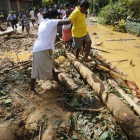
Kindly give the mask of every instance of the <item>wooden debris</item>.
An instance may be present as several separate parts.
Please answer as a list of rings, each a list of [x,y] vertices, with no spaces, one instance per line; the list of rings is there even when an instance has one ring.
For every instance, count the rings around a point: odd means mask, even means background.
[[[76,108],[70,105],[69,103],[65,102],[66,104],[70,106],[76,110],[85,111],[91,111],[98,112],[104,110],[106,108],[103,107],[99,109],[90,109],[80,108]]]
[[[117,84],[116,82],[112,80],[108,80],[109,84],[113,87],[114,87],[117,92],[123,97],[124,97],[124,98],[128,103],[132,108],[133,106],[133,108],[138,115],[140,116],[140,109],[138,105],[124,92]]]
[[[79,61],[75,61],[75,56],[72,54],[66,54],[68,58],[72,61],[73,64],[76,68],[86,80],[88,83],[93,89],[96,95],[101,99],[102,99],[103,103],[107,106],[108,110],[112,113],[118,123],[120,123],[120,124],[125,131],[132,140],[136,140],[140,139],[140,121],[139,117],[135,115],[133,111],[129,109],[127,105],[122,102],[116,95],[112,93],[108,94],[107,92],[108,88],[103,84],[101,80],[96,77],[95,74],[81,63]]]
[[[128,61],[128,59],[122,59],[124,60],[120,60],[110,61],[111,62],[119,62],[120,63],[121,62]]]
[[[131,81],[129,81],[125,80],[126,85],[127,85],[130,90],[132,94],[132,98],[136,104],[140,104],[140,90],[136,84],[135,82]]]
[[[93,35],[97,35],[97,33],[95,32],[93,33],[91,34]]]
[[[39,135],[39,140],[41,140],[42,136],[42,126],[40,126]]]
[[[106,51],[96,48],[93,47],[91,48],[102,52],[109,53],[111,52]]]
[[[128,76],[127,75],[115,66],[113,65],[99,54],[96,54],[95,57],[101,64],[109,69],[114,72],[124,76]]]
[[[135,39],[107,39],[104,41],[126,41],[133,40],[137,40]]]
[[[69,87],[71,91],[76,92],[77,92],[77,96],[82,97],[86,97],[87,96],[89,92],[83,89],[79,89],[78,85],[75,83],[73,79],[68,77],[66,74],[62,73],[61,72],[58,76],[58,80],[64,84],[65,86]]]
[[[0,31],[3,31],[1,32],[8,30],[6,29],[2,29],[4,28],[0,27]]]
[[[13,35],[11,34],[15,31],[12,30],[8,30],[10,31],[0,32],[0,36],[9,35]]]

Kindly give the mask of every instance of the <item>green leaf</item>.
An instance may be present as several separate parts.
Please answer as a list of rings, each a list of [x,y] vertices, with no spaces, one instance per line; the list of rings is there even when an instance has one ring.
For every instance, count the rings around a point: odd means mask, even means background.
[[[104,140],[109,136],[109,132],[107,131],[106,131],[100,136],[99,140]]]
[[[6,94],[2,91],[0,91],[0,94],[4,95]]]
[[[7,99],[3,102],[6,104],[13,102],[12,101],[12,99]]]
[[[77,140],[78,139],[77,136],[73,135],[71,138],[74,140]]]

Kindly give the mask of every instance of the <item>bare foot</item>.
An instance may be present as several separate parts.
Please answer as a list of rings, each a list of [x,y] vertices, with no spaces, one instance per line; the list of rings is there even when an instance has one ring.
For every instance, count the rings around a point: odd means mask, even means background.
[[[39,95],[39,94],[35,89],[31,89],[30,87],[29,92],[35,95]]]
[[[93,61],[93,59],[85,58],[84,57],[82,61],[85,62],[89,62]]]

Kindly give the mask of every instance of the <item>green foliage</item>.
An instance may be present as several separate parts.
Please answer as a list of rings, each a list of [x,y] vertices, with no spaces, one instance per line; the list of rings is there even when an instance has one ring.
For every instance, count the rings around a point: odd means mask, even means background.
[[[135,67],[135,63],[134,65],[133,60],[132,61],[131,59],[130,64],[131,67]]]
[[[53,2],[51,1],[53,0],[42,0],[42,5],[47,6],[47,7],[51,6]]]
[[[0,18],[4,18],[4,15],[2,14],[1,13]]]
[[[134,65],[133,60],[130,61],[130,66],[132,67],[133,71],[133,73],[136,79],[135,70],[134,72],[135,63]]]
[[[91,4],[90,9],[90,13],[98,14],[100,10],[104,7],[109,4],[109,0],[90,0],[90,6]]]
[[[111,1],[111,3],[103,8],[102,9],[99,13],[99,23],[104,24],[114,25],[117,22],[121,21],[123,19],[125,22],[128,17],[131,18],[136,18],[136,19],[140,18],[140,0],[134,0],[136,1],[132,0],[131,1],[129,0],[119,0],[116,2]]]
[[[120,21],[118,24],[114,25],[113,30],[116,31],[125,33],[126,31],[126,26],[125,28],[126,24],[124,22]]]

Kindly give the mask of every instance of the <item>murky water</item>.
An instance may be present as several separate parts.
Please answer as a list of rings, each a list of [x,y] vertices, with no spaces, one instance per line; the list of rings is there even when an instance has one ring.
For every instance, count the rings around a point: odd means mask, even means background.
[[[108,27],[97,24],[94,26],[88,26],[88,31],[92,40],[93,43],[98,43],[103,42],[103,45],[96,47],[99,49],[101,49],[109,52],[111,53],[105,53],[103,52],[101,53],[103,57],[107,59],[109,61],[114,61],[119,60],[128,59],[128,61],[120,62],[121,63],[116,62],[112,62],[112,63],[128,75],[126,78],[126,79],[131,80],[136,82],[140,89],[140,38],[130,34],[126,33],[122,33],[111,31],[113,30]],[[107,39],[136,39],[136,40],[118,41],[104,41]],[[133,60],[133,62],[135,65],[134,69],[134,73],[132,68],[130,65],[130,61]],[[98,35],[92,35],[95,31],[97,34]],[[134,74],[135,73],[135,76]]]
[[[28,60],[29,58],[32,54],[31,52],[19,50],[22,52],[20,53],[15,52],[17,51],[13,51],[7,52],[6,50],[4,53],[3,52],[1,56],[0,54],[0,62],[1,60],[2,59],[7,57],[11,59],[15,62],[24,61],[24,60]]]

